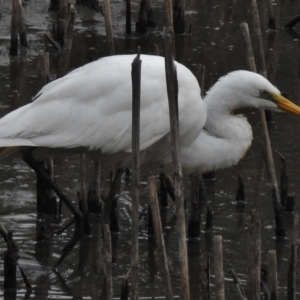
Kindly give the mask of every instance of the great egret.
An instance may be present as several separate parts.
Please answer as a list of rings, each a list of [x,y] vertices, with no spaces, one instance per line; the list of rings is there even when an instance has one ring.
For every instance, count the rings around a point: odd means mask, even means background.
[[[99,59],[73,71],[64,77],[47,84],[33,99],[34,101],[4,116],[0,121],[0,147],[4,148],[2,155],[9,153],[21,146],[37,147],[32,151],[38,157],[46,151],[84,151],[97,154],[101,153],[103,162],[110,161],[126,164],[131,150],[131,113],[132,99],[131,64],[135,55],[118,55]],[[176,61],[179,92],[179,111],[181,154],[183,170],[187,172],[200,171],[209,171],[234,165],[242,158],[251,144],[252,138],[251,127],[244,116],[231,114],[235,109],[243,107],[254,107],[263,109],[288,111],[300,116],[300,108],[283,97],[277,88],[261,75],[246,71],[234,71],[223,77],[210,89],[202,102],[200,95],[200,90],[197,80],[190,70]],[[141,55],[142,64],[141,93],[141,113],[140,136],[141,163],[167,165],[171,164],[168,107],[165,73],[164,58],[156,56]]]

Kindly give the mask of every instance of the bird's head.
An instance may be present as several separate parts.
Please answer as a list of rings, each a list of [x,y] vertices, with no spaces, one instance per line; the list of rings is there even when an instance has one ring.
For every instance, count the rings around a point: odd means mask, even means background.
[[[286,98],[279,92],[274,92],[266,90],[261,90],[260,93],[259,99],[261,100],[268,101],[265,103],[267,103],[266,107],[262,108],[276,111],[280,111],[289,112],[294,114],[300,116],[300,107],[295,104]]]
[[[276,111],[286,111],[300,116],[300,107],[285,98],[276,87],[272,84],[264,77],[256,73],[247,71],[234,71],[220,79],[208,93],[208,102],[211,98],[218,99],[225,98],[229,101],[225,101],[223,108],[224,109],[226,104],[226,109],[231,111],[243,107],[253,107]],[[220,95],[216,95],[217,92]]]

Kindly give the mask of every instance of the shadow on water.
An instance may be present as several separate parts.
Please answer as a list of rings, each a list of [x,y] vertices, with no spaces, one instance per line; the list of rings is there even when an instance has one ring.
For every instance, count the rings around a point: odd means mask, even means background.
[[[19,262],[34,287],[30,299],[105,299],[105,288],[102,260],[103,243],[99,218],[93,215],[91,235],[83,238],[58,269],[52,272],[52,267],[72,233],[72,228],[49,241],[35,242],[36,211],[35,202],[35,177],[32,171],[17,158],[8,158],[0,162],[0,202],[1,220],[7,228],[13,230],[17,244],[22,245]],[[215,183],[207,183],[210,207],[213,213],[213,232],[204,233],[206,204],[202,210],[201,240],[188,244],[192,299],[199,299],[201,292],[199,278],[200,254],[206,252],[212,253],[212,238],[214,234],[223,235],[224,267],[226,282],[226,296],[233,300],[236,294],[227,270],[234,269],[243,284],[246,280],[247,264],[247,218],[251,207],[259,207],[262,232],[262,260],[267,262],[267,252],[271,249],[277,249],[279,292],[282,297],[286,295],[287,261],[289,254],[289,241],[275,239],[273,208],[261,145],[262,140],[256,112],[245,111],[253,126],[254,138],[253,144],[245,159],[231,169],[217,171]],[[241,34],[239,28],[240,22],[252,23],[247,7],[249,1],[205,1],[187,0],[186,24],[191,25],[191,35],[176,36],[176,58],[196,73],[198,63],[206,67],[204,91],[208,89],[220,76],[232,70],[246,68]],[[45,49],[44,32],[49,32],[55,15],[47,10],[47,2],[32,0],[26,4],[25,13],[30,45],[28,50],[22,49],[19,58],[10,58],[8,54],[10,25],[10,3],[0,2],[0,64],[1,116],[30,101],[37,91],[36,80],[37,53]],[[280,21],[277,32],[270,37],[267,27],[267,13],[263,3],[260,8],[269,75],[272,81],[292,99],[299,103],[298,88],[299,40],[291,37],[281,27],[294,17],[299,5],[293,2],[281,4],[274,2],[275,17]],[[104,21],[101,15],[86,8],[78,7],[71,61],[71,70],[90,61],[109,54],[105,39]],[[294,138],[300,131],[300,122],[296,118],[282,114],[273,116],[275,123],[271,125],[272,146],[286,157],[290,189],[298,202],[300,182],[300,140]],[[125,8],[122,2],[112,1],[116,53],[134,53],[140,44],[143,53],[153,53],[155,49],[162,49],[161,31],[164,23],[164,0],[156,1],[155,8],[159,27],[145,36],[125,37]],[[112,237],[114,295],[119,298],[122,280],[130,267],[131,228],[129,195],[130,185],[124,187],[119,204],[121,234]],[[140,238],[140,296],[159,296],[164,294],[157,258],[155,242],[153,237],[148,238],[146,225],[141,225]],[[165,212],[164,220],[165,240],[175,296],[180,294],[180,277],[178,265],[178,247],[175,226],[174,204],[170,203],[170,207]],[[55,164],[57,181],[72,199],[76,199],[76,191],[79,187],[79,167],[77,158],[72,157],[67,159],[61,157]],[[235,199],[238,175],[243,176],[246,198],[244,208],[237,208]],[[5,299],[26,299],[25,286],[19,273],[17,295],[5,295]],[[50,47],[51,80],[55,79],[57,58],[58,54]],[[146,207],[147,199],[146,185],[142,183],[141,207]],[[137,18],[139,4],[136,0],[133,5],[133,18]],[[289,234],[292,226],[290,214],[286,219]],[[63,211],[64,221],[70,218],[68,211]],[[5,245],[1,239],[0,252],[4,253]],[[280,161],[275,155],[275,162],[278,170]],[[1,261],[0,270],[3,275],[3,262]],[[190,184],[186,184],[187,196]],[[3,286],[3,278],[1,274],[0,283]],[[211,285],[215,284],[212,276]]]

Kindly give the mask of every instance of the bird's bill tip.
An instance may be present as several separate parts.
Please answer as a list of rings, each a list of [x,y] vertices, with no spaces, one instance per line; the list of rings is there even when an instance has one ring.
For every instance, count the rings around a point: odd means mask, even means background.
[[[275,94],[274,97],[278,106],[278,107],[280,110],[295,114],[295,115],[300,116],[300,107],[292,102],[281,95],[279,94]]]

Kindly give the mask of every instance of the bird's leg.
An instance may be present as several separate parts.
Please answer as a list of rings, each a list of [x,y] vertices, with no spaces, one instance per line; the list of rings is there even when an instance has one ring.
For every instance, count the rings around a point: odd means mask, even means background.
[[[82,213],[75,207],[70,199],[65,195],[61,189],[51,178],[44,169],[40,167],[39,163],[35,160],[32,154],[33,147],[22,147],[21,150],[23,160],[40,176],[44,179],[44,180],[54,191],[58,196],[65,204],[71,211],[74,215],[74,217],[79,219],[82,218]]]
[[[59,267],[58,266],[70,252],[81,238],[83,234],[83,228],[84,222],[81,221],[83,221],[82,219],[79,223],[78,220],[75,224],[75,228],[73,236],[67,244],[62,251],[61,255],[57,262],[56,263],[53,268]]]
[[[112,217],[112,215],[115,211],[116,201],[115,197],[116,193],[119,188],[122,174],[123,174],[123,169],[119,168],[117,170],[114,178],[107,198],[106,197],[105,205],[103,210],[102,221],[105,224],[109,224],[111,232],[114,232],[118,231],[118,225],[112,226],[113,225],[111,221]]]
[[[84,230],[84,220],[83,215],[80,210],[75,207],[69,198],[65,195],[61,189],[51,178],[47,173],[39,164],[34,158],[31,151],[35,148],[29,147],[22,147],[21,152],[23,160],[50,186],[57,195],[65,204],[71,211],[74,215],[75,225],[74,235],[65,247],[63,253],[56,266],[59,264],[72,249],[78,241],[83,234]]]

